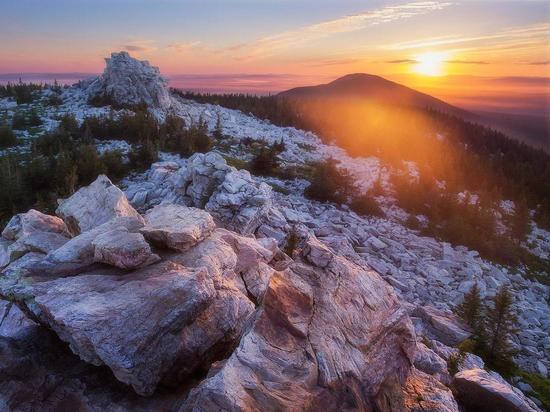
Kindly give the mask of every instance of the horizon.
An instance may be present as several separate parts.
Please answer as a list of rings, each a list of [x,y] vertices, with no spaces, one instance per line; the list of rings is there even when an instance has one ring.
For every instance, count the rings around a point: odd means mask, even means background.
[[[408,79],[398,75],[386,77],[375,73],[360,73],[362,74],[375,75],[430,95],[462,109],[474,112],[487,112],[550,117],[550,76],[517,77],[497,77],[466,75],[451,75],[441,78],[416,79],[416,84],[407,83]],[[221,73],[202,74],[196,73],[184,73],[165,76],[170,87],[195,93],[273,95],[297,87],[325,84],[352,73],[344,73],[335,77],[318,77],[302,75],[262,73],[239,73],[235,74]],[[80,73],[76,72],[58,73],[0,73],[0,84],[14,83],[18,82],[51,83],[55,81],[62,85],[72,85],[80,81],[95,77],[102,73]],[[470,95],[460,93],[460,81],[477,82],[477,87],[486,91],[482,94]],[[448,86],[457,80],[458,85],[454,89]],[[528,89],[536,91],[529,96],[524,92]],[[544,90],[543,94],[535,93],[539,89]]]
[[[151,9],[149,0],[83,1],[52,0],[46,6],[35,0],[25,0],[17,3],[3,5],[0,19],[3,29],[0,39],[0,79],[7,74],[41,73],[72,74],[98,74],[103,70],[103,58],[115,51],[123,50],[142,60],[148,60],[178,87],[187,90],[210,92],[274,93],[296,87],[326,83],[349,73],[375,74],[469,110],[481,110],[525,114],[550,114],[550,5],[540,0],[518,1],[374,1],[367,4],[358,0],[342,2],[301,0],[296,2],[269,0],[260,4],[244,0],[232,0],[224,2],[184,0],[164,0]],[[86,22],[79,22],[82,12],[87,15]]]

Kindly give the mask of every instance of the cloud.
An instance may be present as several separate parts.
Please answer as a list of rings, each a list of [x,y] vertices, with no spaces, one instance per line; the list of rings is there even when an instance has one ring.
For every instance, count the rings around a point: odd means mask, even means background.
[[[140,39],[135,40],[130,40],[119,46],[123,50],[130,52],[140,53],[144,53],[151,52],[157,50],[157,47],[153,44],[155,44],[154,40]]]
[[[396,59],[398,60],[394,60],[386,61],[386,63],[395,64],[414,64],[418,63],[418,61],[414,59]]]
[[[202,42],[198,41],[194,41],[190,42],[179,42],[170,44],[166,47],[169,49],[176,52],[183,53],[195,50],[200,48],[203,46]]]
[[[540,61],[530,62],[526,64],[533,65],[550,65],[550,60],[546,60],[548,61]]]
[[[455,60],[447,60],[446,63],[457,64],[466,64],[479,65],[483,65],[490,64],[490,63],[485,61],[471,60],[462,60],[459,59]]]
[[[453,35],[417,40],[402,42],[386,45],[384,48],[391,50],[405,50],[427,48],[437,46],[455,45],[468,43],[479,42],[486,44],[493,42],[503,46],[508,47],[516,45],[526,41],[531,42],[545,42],[550,34],[550,24],[546,23],[509,28],[497,34],[473,36]]]
[[[316,67],[332,66],[345,65],[357,63],[363,60],[358,58],[353,58],[339,58],[329,59],[313,60],[308,62],[304,62],[306,65]]]
[[[277,53],[282,50],[305,44],[337,34],[353,32],[364,29],[370,26],[378,25],[412,17],[443,9],[453,4],[452,2],[434,1],[417,1],[394,6],[388,6],[367,12],[345,16],[265,37],[248,44],[240,44],[227,49],[232,52],[241,51],[246,53],[245,58],[261,57]]]

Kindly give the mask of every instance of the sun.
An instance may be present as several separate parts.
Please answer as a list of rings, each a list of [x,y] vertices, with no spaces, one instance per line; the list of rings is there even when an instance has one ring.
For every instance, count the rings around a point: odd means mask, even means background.
[[[444,70],[445,62],[448,57],[448,53],[444,52],[427,52],[417,56],[415,60],[416,60],[417,64],[412,68],[416,73],[428,76],[440,76],[444,74]]]

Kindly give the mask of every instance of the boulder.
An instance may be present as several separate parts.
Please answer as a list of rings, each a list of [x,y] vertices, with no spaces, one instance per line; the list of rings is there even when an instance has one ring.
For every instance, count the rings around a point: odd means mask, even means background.
[[[420,371],[415,370],[410,374],[404,387],[405,407],[405,411],[416,412],[458,412],[459,408],[455,400],[451,391],[445,386],[432,377]]]
[[[1,269],[9,264],[11,260],[11,254],[9,250],[10,245],[14,242],[1,238],[0,239],[0,269]]]
[[[215,296],[215,289],[205,270],[189,270],[171,263],[163,263],[126,275],[89,274],[30,284],[18,284],[10,288],[8,293],[39,322],[55,331],[60,338],[68,343],[72,351],[85,361],[98,366],[105,364],[111,369],[118,380],[132,386],[138,394],[150,395],[169,369],[174,367],[183,348],[180,336],[181,330],[194,321]],[[32,303],[21,299],[32,295]]]
[[[424,324],[426,333],[433,336],[438,340],[446,345],[453,346],[463,341],[471,336],[471,332],[467,328],[460,319],[451,313],[442,311],[430,306],[418,306],[413,312],[413,316],[420,318]]]
[[[23,236],[9,246],[8,249],[9,261],[12,262],[20,258],[30,252],[34,252],[46,254],[61,247],[71,239],[57,233],[49,232],[35,232]]]
[[[190,207],[172,204],[161,204],[148,211],[145,217],[146,225],[140,230],[146,239],[158,246],[175,250],[184,251],[190,248],[208,236],[215,229],[215,224],[211,215],[202,210]]]
[[[100,226],[76,236],[59,248],[47,254],[45,258],[38,262],[32,265],[29,269],[33,274],[43,276],[62,276],[76,274],[80,272],[94,263],[95,250],[93,242],[99,235],[113,231],[126,231],[132,233],[136,233],[143,225],[141,218],[129,217],[117,217]]]
[[[228,355],[240,337],[248,319],[254,310],[254,305],[248,297],[236,268],[246,270],[260,262],[252,262],[244,256],[242,250],[233,249],[222,237],[230,238],[228,231],[220,229],[219,233],[183,253],[173,253],[174,257],[189,261],[188,268],[168,260],[130,273],[107,267],[80,269],[78,276],[51,280],[41,277],[12,276],[0,281],[0,295],[16,302],[36,321],[53,330],[82,359],[95,365],[107,365],[121,382],[131,385],[138,394],[151,395],[159,383],[176,387],[213,361]],[[91,253],[103,244],[111,246],[113,233],[127,233],[122,226],[115,230],[108,223],[74,238],[90,237],[100,231],[84,250],[88,260]],[[273,255],[270,251],[257,244],[255,253],[268,259]],[[249,239],[231,240],[235,246],[240,242],[252,248]],[[128,220],[132,218],[118,218],[113,220]]]
[[[520,390],[514,388],[504,380],[501,376],[494,372],[488,372],[482,369],[473,369],[457,373],[454,378],[453,385],[457,392],[459,402],[472,410],[483,412],[500,410],[514,412],[530,412],[539,411],[538,407],[530,400],[522,394]]]
[[[235,169],[229,166],[220,154],[214,152],[204,153],[196,153],[190,157],[184,167],[180,168],[175,174],[173,179],[175,190],[182,195],[189,197],[191,205],[200,208],[204,207],[214,192],[224,180],[227,173]]]
[[[271,187],[264,183],[259,183],[254,180],[248,171],[244,170],[235,171],[235,170],[226,174],[223,182],[213,194],[205,206],[205,210],[209,211],[213,216],[223,223],[226,228],[242,234],[249,234],[254,232],[262,223],[268,214],[272,200],[272,191]]]
[[[110,181],[108,177],[104,175],[100,175],[93,183],[86,187],[81,188],[69,198],[61,201],[56,211],[57,215],[61,217],[66,223],[69,229],[74,236],[97,227],[111,220],[116,217],[132,217],[139,220],[142,219],[138,212],[129,204],[123,192]]]
[[[96,98],[103,101],[107,104],[113,104],[121,106],[137,106],[143,102],[149,107],[168,109],[171,105],[171,101],[166,80],[162,77],[158,68],[152,66],[146,61],[141,61],[133,58],[126,52],[122,51],[117,53],[112,53],[110,58],[106,58],[106,67],[102,75],[92,80],[86,87],[86,91],[90,99]]]
[[[2,237],[8,240],[15,241],[23,237],[37,232],[48,233],[53,233],[67,237],[68,235],[68,231],[66,226],[62,219],[54,216],[50,216],[33,209],[32,209],[25,213],[18,214],[12,217],[2,232]]]
[[[47,329],[36,325],[30,327],[23,324],[8,337],[2,337],[4,327],[0,328],[0,409],[4,411],[88,411],[92,412],[109,411],[123,412],[128,411],[143,412],[169,410],[174,401],[174,397],[182,394],[177,391],[173,394],[163,394],[148,398],[140,397],[130,388],[116,380],[106,368],[98,368],[84,362],[70,352],[69,348]],[[14,312],[14,305],[9,313]],[[18,316],[23,316],[19,310]]]
[[[150,247],[141,233],[132,233],[123,227],[111,230],[100,234],[91,242],[94,249],[94,261],[111,265],[123,269],[134,269],[152,264],[160,260],[160,257],[152,252]]]
[[[448,374],[447,366],[447,362],[442,358],[435,352],[429,348],[422,342],[417,342],[417,349],[415,358],[414,362],[414,366],[419,370],[428,374],[433,375],[444,375]]]
[[[311,262],[307,253],[301,255],[302,261],[293,264],[285,272],[275,272],[271,278],[253,324],[229,358],[212,369],[208,377],[193,390],[179,409],[186,411],[233,410],[332,410],[352,408],[362,410],[370,409],[371,401],[386,380],[393,379],[403,384],[410,369],[415,347],[414,333],[410,320],[385,282],[374,272],[365,270],[334,254],[326,266],[320,267]],[[316,239],[309,239],[310,250],[321,248]]]

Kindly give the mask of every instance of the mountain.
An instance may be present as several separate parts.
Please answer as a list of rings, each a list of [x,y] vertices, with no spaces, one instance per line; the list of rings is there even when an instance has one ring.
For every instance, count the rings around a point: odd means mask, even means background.
[[[478,112],[471,112],[455,106],[437,98],[376,75],[361,73],[345,75],[327,84],[294,88],[280,93],[276,96],[299,102],[312,101],[321,101],[328,103],[333,100],[351,99],[350,102],[366,102],[393,107],[406,107],[423,110],[428,108],[456,116],[468,121],[477,123],[497,130],[513,138],[536,148],[542,148],[550,153],[550,121],[548,116],[504,113]]]
[[[278,96],[293,99],[332,99],[349,98],[360,99],[379,104],[400,105],[423,109],[428,108],[463,117],[475,117],[475,115],[429,95],[375,75],[361,73],[345,75],[327,84],[295,88],[279,93]]]

